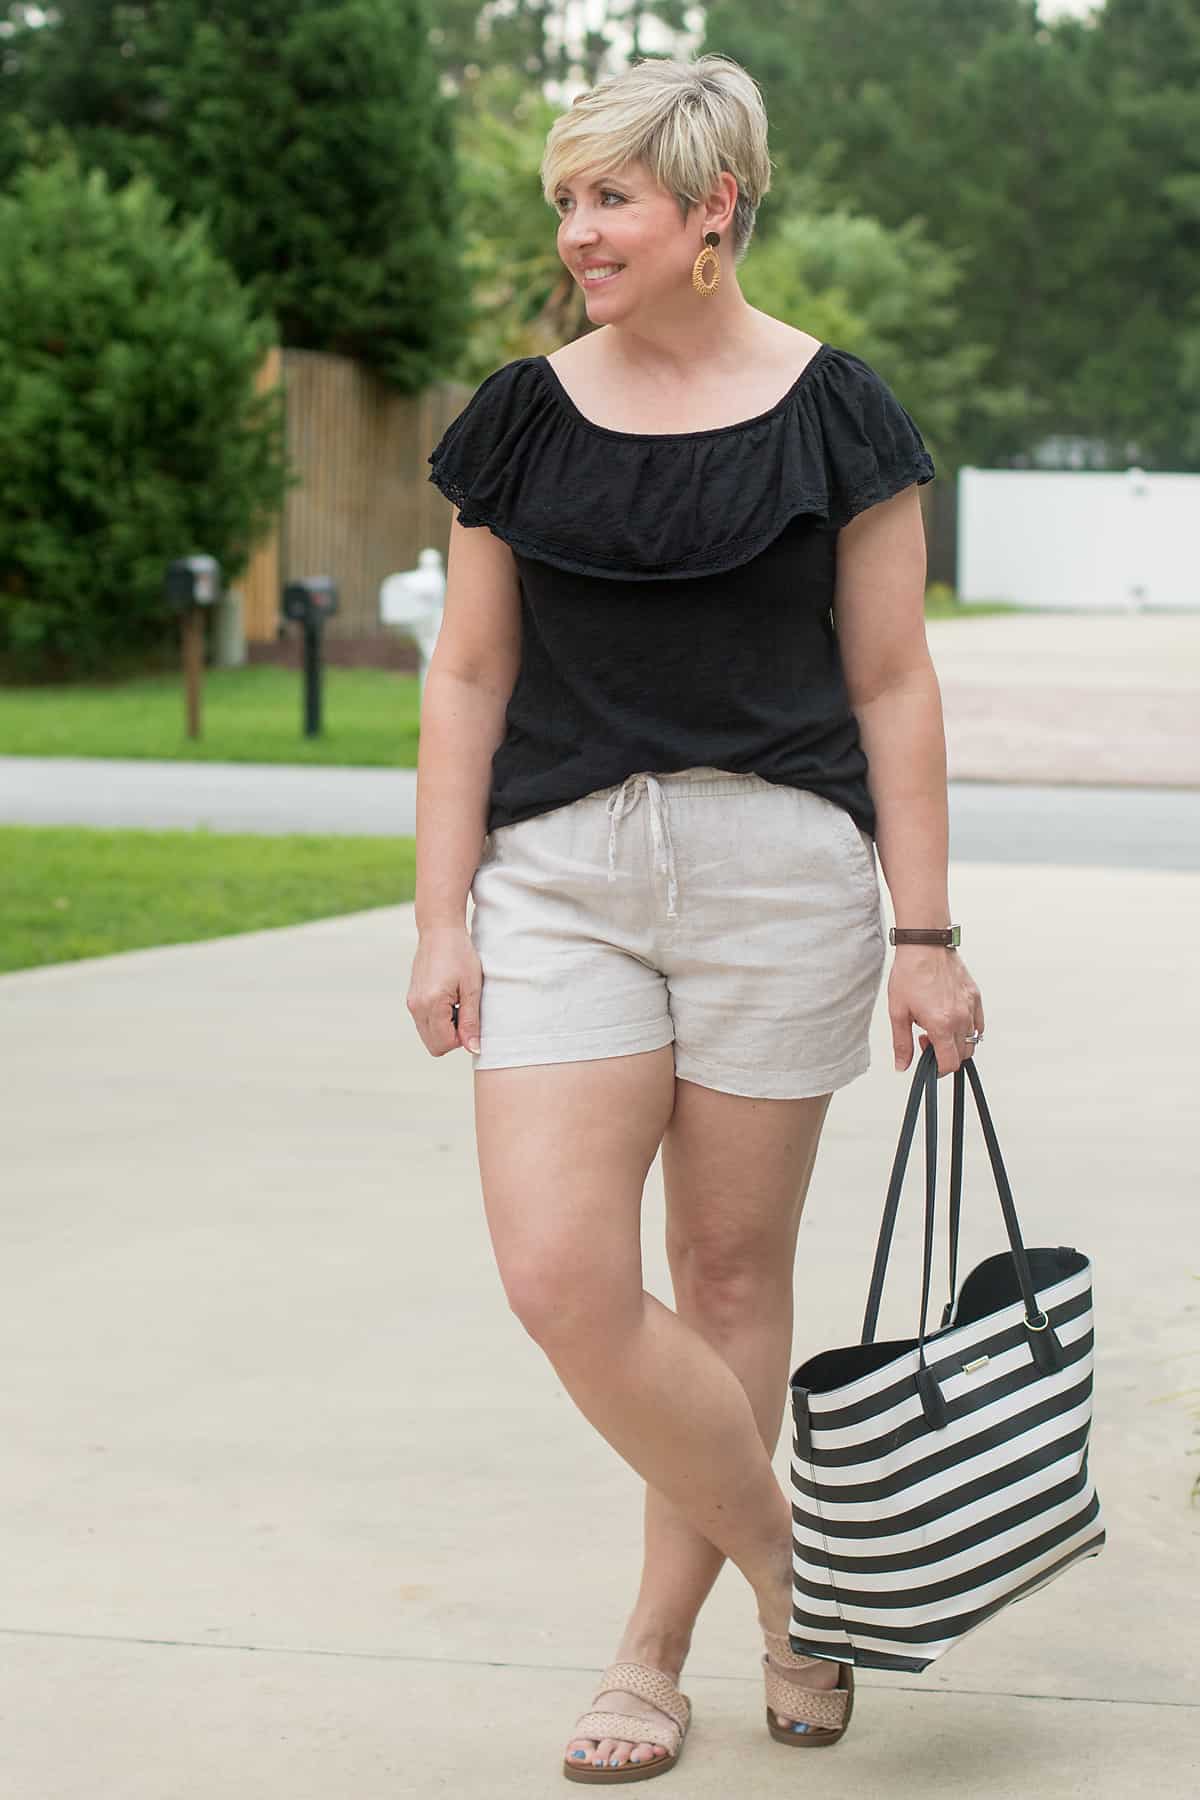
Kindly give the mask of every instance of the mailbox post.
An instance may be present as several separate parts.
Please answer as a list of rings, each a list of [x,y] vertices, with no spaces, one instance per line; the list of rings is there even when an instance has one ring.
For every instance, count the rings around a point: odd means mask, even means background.
[[[337,587],[329,576],[316,576],[287,583],[283,593],[283,611],[286,618],[301,625],[304,633],[304,732],[308,737],[319,736],[321,729],[321,654],[323,625],[338,609]]]
[[[180,614],[183,667],[185,686],[186,730],[189,738],[198,739],[201,735],[201,688],[204,660],[205,627],[204,623],[205,609],[215,606],[220,597],[220,564],[210,555],[196,554],[172,561],[168,566],[164,584],[165,599]]]

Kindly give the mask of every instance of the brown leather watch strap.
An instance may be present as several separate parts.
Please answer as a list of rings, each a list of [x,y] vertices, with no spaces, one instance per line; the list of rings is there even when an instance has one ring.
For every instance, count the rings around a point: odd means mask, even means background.
[[[945,928],[903,928],[891,927],[889,933],[889,942],[893,945],[914,944],[940,946],[956,950],[960,942],[961,934],[959,925],[952,925]]]

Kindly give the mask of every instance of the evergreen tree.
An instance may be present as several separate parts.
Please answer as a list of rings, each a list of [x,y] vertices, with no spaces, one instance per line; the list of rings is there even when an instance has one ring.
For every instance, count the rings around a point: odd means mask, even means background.
[[[246,292],[212,248],[202,222],[174,225],[167,201],[141,176],[114,193],[101,170],[85,172],[71,153],[53,165],[23,171],[0,197],[0,466],[4,472],[4,504],[0,511],[0,654],[21,673],[91,671],[171,641],[178,629],[161,596],[166,564],[198,549],[217,556],[227,581],[236,578],[282,502],[286,484],[280,395],[256,393],[256,377],[272,334],[269,322],[254,316]]]
[[[0,148],[13,145],[13,115],[23,114],[34,130],[65,127],[87,164],[102,167],[117,185],[144,170],[183,215],[205,215],[215,246],[275,317],[285,345],[336,351],[374,365],[404,391],[418,392],[456,360],[471,314],[461,277],[455,161],[448,104],[438,92],[424,0],[141,0],[62,0],[48,24],[17,28],[0,61],[0,116],[8,114]]]

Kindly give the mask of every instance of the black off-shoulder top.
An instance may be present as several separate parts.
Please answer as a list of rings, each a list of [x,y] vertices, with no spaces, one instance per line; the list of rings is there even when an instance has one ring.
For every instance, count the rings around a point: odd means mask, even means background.
[[[517,358],[485,379],[431,454],[429,479],[456,505],[463,526],[486,526],[511,546],[520,579],[522,663],[507,709],[505,735],[493,758],[488,830],[551,810],[643,770],[659,773],[709,765],[815,791],[846,809],[864,831],[875,832],[866,760],[846,691],[832,614],[838,529],[857,513],[936,473],[917,426],[877,372],[855,354],[825,343],[774,407],[741,422],[694,432],[651,434],[613,431],[583,417],[545,356]]]

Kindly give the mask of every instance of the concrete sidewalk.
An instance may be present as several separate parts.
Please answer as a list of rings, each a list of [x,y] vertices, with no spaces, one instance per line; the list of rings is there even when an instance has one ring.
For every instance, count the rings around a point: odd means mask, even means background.
[[[6,1043],[3,1363],[0,1569],[5,1690],[4,1792],[24,1800],[318,1800],[451,1794],[481,1800],[566,1794],[558,1759],[631,1606],[638,1568],[641,1484],[584,1420],[504,1302],[481,1211],[467,1057],[429,1058],[403,1005],[415,935],[409,907],[35,971],[0,978]],[[693,1734],[661,1793],[693,1800],[788,1796],[815,1783],[824,1800],[1053,1800],[1192,1795],[1200,1756],[1200,1512],[1189,1505],[1197,1436],[1185,1392],[1196,1383],[1195,1040],[1200,874],[972,865],[952,872],[989,1023],[980,1063],[1030,1242],[1078,1242],[1096,1259],[1098,1366],[1093,1466],[1111,1537],[1107,1550],[986,1627],[922,1677],[863,1676],[851,1733],[830,1758],[798,1762],[766,1736],[753,1607],[741,1577],[727,1566],[702,1614],[682,1685],[696,1704]],[[909,1078],[893,1072],[882,999],[870,1073],[834,1098],[801,1233],[795,1356],[857,1336],[878,1215]],[[880,1335],[907,1334],[916,1315],[916,1185],[911,1185]],[[1004,1241],[975,1133],[968,1167],[965,1266]],[[658,1163],[645,1200],[646,1285],[668,1302]],[[787,1480],[787,1427],[775,1463]]]

